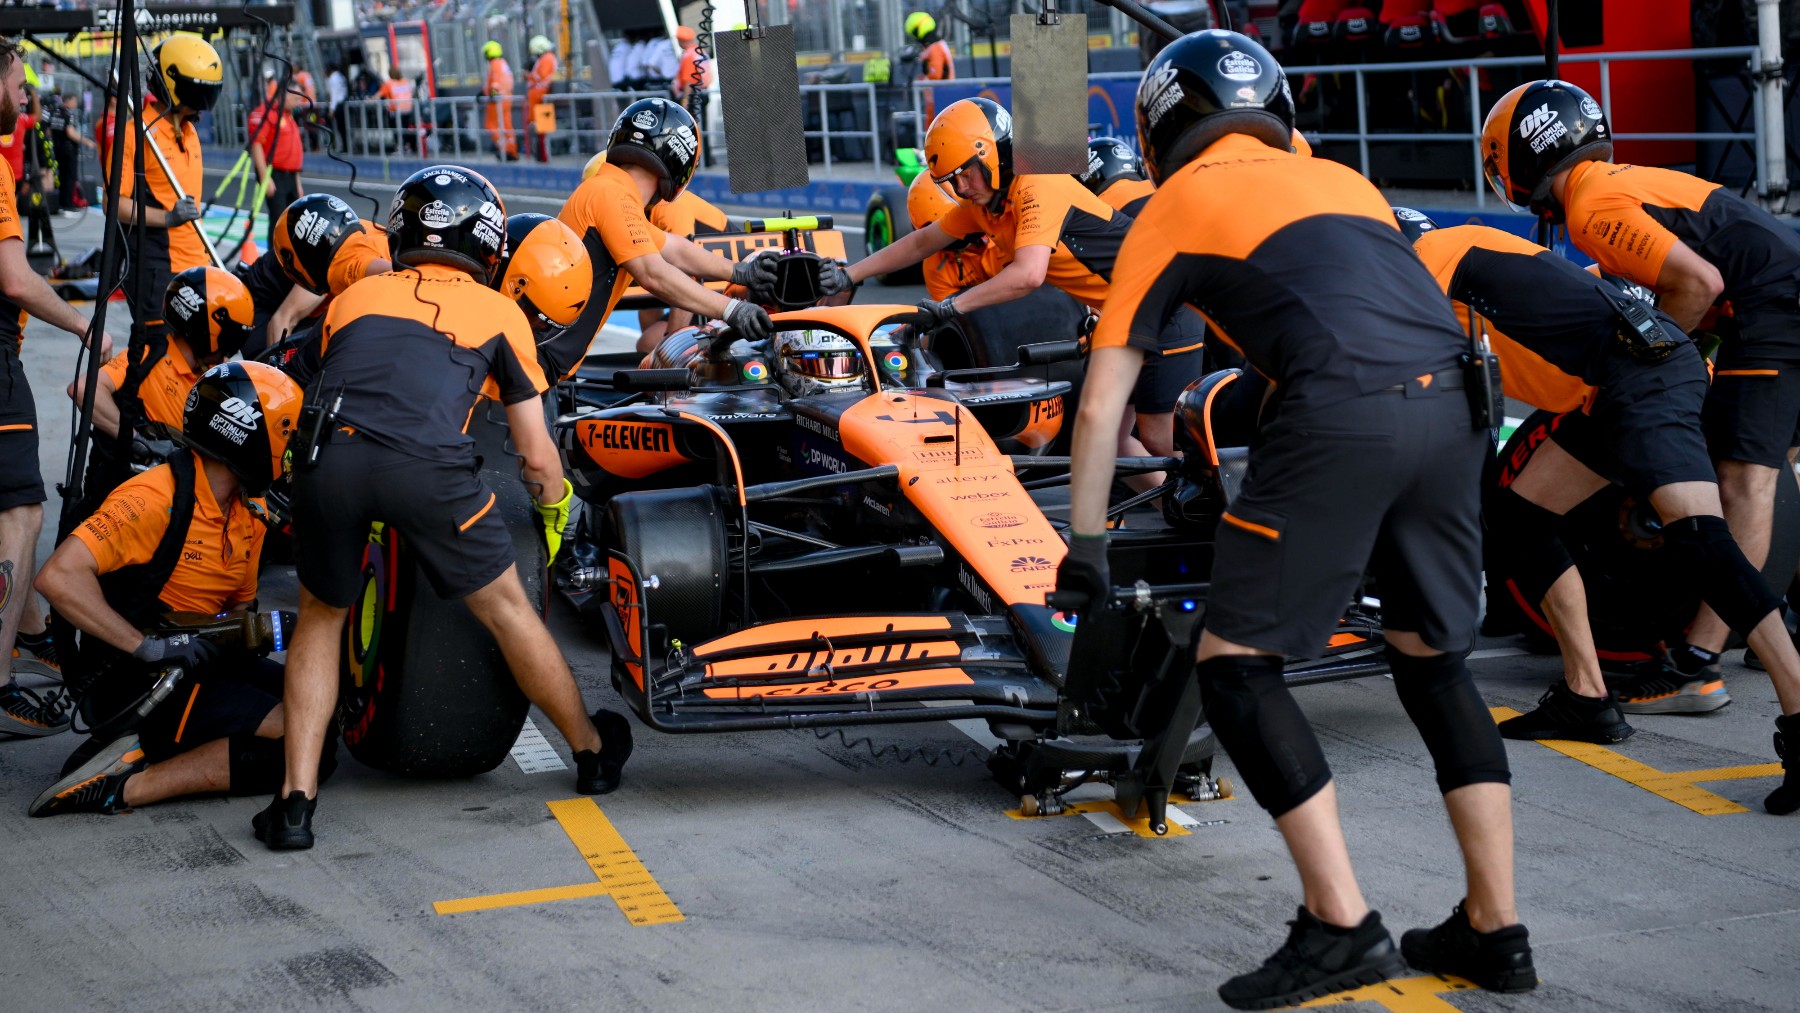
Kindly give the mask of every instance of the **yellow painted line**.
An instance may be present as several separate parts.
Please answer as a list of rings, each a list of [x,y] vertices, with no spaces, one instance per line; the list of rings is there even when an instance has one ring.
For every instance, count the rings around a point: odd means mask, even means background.
[[[592,799],[585,797],[546,803],[600,882],[606,886],[616,903],[634,925],[662,924],[681,921],[685,918]]]
[[[591,798],[579,798],[546,803],[595,876],[596,882],[434,902],[435,912],[444,915],[530,905],[587,897],[610,896],[633,925],[644,926],[684,921],[684,916]]]
[[[1429,975],[1388,981],[1304,1002],[1300,1008],[1316,1008],[1350,1003],[1373,1002],[1395,1013],[1461,1013],[1459,1008],[1439,997],[1442,993],[1456,991],[1480,991],[1474,984],[1459,978]]]
[[[454,914],[508,907],[532,905],[562,900],[601,896],[606,896],[610,890],[604,883],[591,883],[481,896],[435,902],[434,909],[440,915]]]
[[[1680,772],[1664,772],[1599,745],[1564,740],[1540,739],[1538,743],[1702,815],[1713,816],[1750,812],[1747,808],[1695,785],[1696,780],[1721,780],[1729,778],[1717,777],[1697,778],[1694,774],[1710,774],[1716,771]],[[1509,707],[1490,708],[1497,722],[1519,714]],[[1721,768],[1725,770],[1742,770],[1750,768]]]
[[[1679,776],[1691,782],[1718,781],[1783,776],[1783,766],[1778,763],[1763,764],[1695,770],[1679,772]]]

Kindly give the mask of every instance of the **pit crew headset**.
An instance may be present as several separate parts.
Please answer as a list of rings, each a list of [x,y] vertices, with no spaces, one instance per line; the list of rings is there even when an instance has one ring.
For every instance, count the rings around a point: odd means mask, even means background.
[[[351,236],[366,231],[362,221],[347,203],[332,195],[317,193],[303,196],[284,209],[276,221],[272,252],[290,280],[315,295],[326,295],[330,292],[329,269],[342,243]]]
[[[927,170],[935,184],[944,187],[964,171],[974,171],[983,175],[994,194],[988,209],[998,214],[1014,177],[1012,118],[1006,110],[987,98],[970,98],[954,102],[938,114],[929,127],[925,142]]]
[[[252,297],[243,282],[230,272],[208,266],[196,266],[176,274],[164,294],[164,318],[175,335],[184,341],[199,362],[222,360],[237,355],[252,333],[255,312]]]
[[[1088,167],[1086,172],[1077,177],[1084,187],[1098,196],[1117,180],[1141,180],[1147,178],[1143,161],[1124,141],[1114,137],[1097,137],[1088,142]]]
[[[672,201],[690,182],[698,162],[701,141],[695,120],[685,108],[669,100],[651,98],[637,101],[626,107],[614,124],[605,153],[605,162],[615,165],[637,165],[652,172],[658,180],[657,193],[645,210],[659,201]]]
[[[283,460],[290,439],[299,424],[302,396],[301,388],[280,369],[258,362],[230,361],[208,369],[190,392],[184,409],[183,434],[191,449],[225,464],[238,479],[247,495],[262,495],[283,472]]]
[[[1480,145],[1484,177],[1495,193],[1516,211],[1530,211],[1559,224],[1565,213],[1551,194],[1551,182],[1558,173],[1584,161],[1611,160],[1613,151],[1610,130],[1600,105],[1581,88],[1561,80],[1539,80],[1516,87],[1501,98],[1490,111],[1483,126]]]
[[[222,90],[222,65],[215,49],[200,36],[177,32],[158,45],[153,55],[156,72],[150,76],[149,85],[151,95],[167,108],[182,107],[198,112],[208,110],[214,105]]]

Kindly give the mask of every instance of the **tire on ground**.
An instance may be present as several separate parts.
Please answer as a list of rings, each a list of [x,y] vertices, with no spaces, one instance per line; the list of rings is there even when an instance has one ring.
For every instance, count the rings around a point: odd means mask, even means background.
[[[492,637],[461,601],[438,598],[398,534],[390,530],[365,553],[364,590],[351,609],[342,653],[339,712],[345,741],[352,755],[368,766],[408,776],[465,777],[490,771],[505,759],[521,730],[529,707]],[[481,476],[497,497],[493,510],[507,522],[528,601],[542,614],[548,593],[541,529],[529,494],[519,480],[516,455],[510,450],[504,412],[495,402],[480,403],[468,427],[482,461]]]
[[[871,254],[898,241],[913,230],[910,215],[907,209],[907,188],[896,186],[885,186],[872,193],[865,207],[865,252]],[[887,286],[917,285],[923,281],[922,269],[916,264],[878,276],[877,280]]]

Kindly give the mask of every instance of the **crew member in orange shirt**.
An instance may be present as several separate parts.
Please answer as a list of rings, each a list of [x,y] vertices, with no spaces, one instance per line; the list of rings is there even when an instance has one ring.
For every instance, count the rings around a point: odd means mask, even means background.
[[[146,192],[136,192],[137,130],[126,129],[119,206],[120,220],[135,234],[139,211],[143,212],[142,257],[133,259],[124,285],[134,320],[154,340],[166,331],[162,313],[164,296],[175,273],[212,263],[207,244],[196,223],[202,213],[197,198],[203,186],[202,148],[194,124],[201,112],[211,108],[222,90],[222,65],[214,48],[198,35],[177,33],[156,48],[149,84],[150,97],[140,114],[146,135],[169,165],[173,180],[150,150],[142,152]]]
[[[529,46],[530,51],[535,57],[535,61],[527,77],[527,115],[529,119],[535,116],[536,107],[545,102],[558,69],[558,60],[554,44],[543,34],[532,37]],[[541,162],[548,162],[548,136],[536,132],[534,127],[534,134],[536,138],[536,157]]]
[[[908,15],[904,24],[905,33],[915,40],[921,48],[918,55],[919,76],[928,81],[948,81],[956,78],[953,54],[947,42],[940,34],[934,17],[922,11],[915,11]],[[927,124],[935,119],[935,104],[933,91],[927,90],[924,97],[923,115]]]
[[[411,80],[406,79],[397,65],[390,65],[387,78],[377,91],[376,97],[385,101],[385,110],[392,118],[399,135],[400,148],[404,149],[410,140],[415,151],[422,151],[422,142],[417,135],[414,100],[415,88]]]
[[[498,155],[503,160],[510,161],[518,159],[517,141],[513,134],[511,102],[514,85],[513,73],[505,58],[503,47],[499,42],[491,40],[484,45],[482,52],[488,63],[483,89],[486,106],[484,114],[484,125],[490,134]]]

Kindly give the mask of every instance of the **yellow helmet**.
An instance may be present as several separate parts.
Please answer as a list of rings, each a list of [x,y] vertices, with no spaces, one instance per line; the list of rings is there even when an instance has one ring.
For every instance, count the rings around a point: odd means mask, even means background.
[[[483,58],[488,59],[493,59],[502,57],[504,51],[502,46],[498,41],[490,40],[483,46],[482,53]]]
[[[918,40],[923,41],[925,37],[935,31],[937,27],[935,18],[931,15],[922,11],[915,11],[908,15],[904,23],[904,30],[906,34]]]
[[[581,179],[585,181],[595,175],[606,162],[607,153],[603,150],[591,158],[583,168]]]
[[[157,47],[153,55],[156,69],[150,80],[150,89],[153,96],[166,105],[184,107],[197,111],[206,111],[214,105],[222,89],[222,64],[216,50],[204,39],[195,34],[178,33],[172,35]]]

